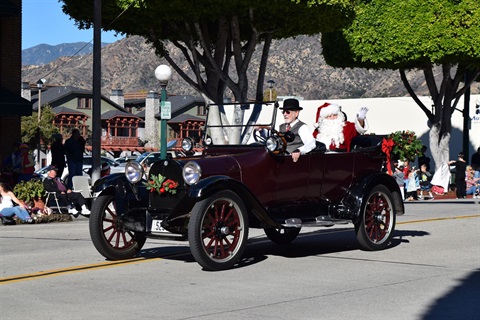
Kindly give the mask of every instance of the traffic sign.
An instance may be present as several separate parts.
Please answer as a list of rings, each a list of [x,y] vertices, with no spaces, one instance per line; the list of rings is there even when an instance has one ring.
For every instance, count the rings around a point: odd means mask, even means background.
[[[171,119],[171,102],[169,101],[162,101],[161,106],[161,120],[167,120]]]

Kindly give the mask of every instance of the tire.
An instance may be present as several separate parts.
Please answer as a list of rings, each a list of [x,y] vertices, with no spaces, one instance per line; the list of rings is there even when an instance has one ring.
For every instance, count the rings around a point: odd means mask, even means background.
[[[265,228],[264,231],[267,237],[273,242],[281,245],[288,244],[295,240],[300,232],[301,228],[284,228],[280,229],[270,228]]]
[[[380,185],[373,188],[362,205],[361,215],[359,220],[355,226],[356,236],[361,248],[368,251],[373,251],[385,249],[389,244],[394,232],[396,220],[396,216],[395,209],[393,205],[393,197],[390,191],[383,185]]]
[[[89,220],[89,224],[90,236],[94,245],[98,252],[106,258],[112,260],[119,260],[132,258],[140,251],[146,241],[146,237],[141,233],[135,232],[125,229],[117,218],[115,210],[115,203],[113,195],[100,195],[93,201],[92,208]]]
[[[241,199],[238,195],[231,191],[220,191],[210,197],[195,204],[188,226],[188,235],[191,252],[196,261],[206,270],[216,271],[228,269],[232,267],[239,261],[243,254],[246,244],[248,236],[248,217],[246,208]]]

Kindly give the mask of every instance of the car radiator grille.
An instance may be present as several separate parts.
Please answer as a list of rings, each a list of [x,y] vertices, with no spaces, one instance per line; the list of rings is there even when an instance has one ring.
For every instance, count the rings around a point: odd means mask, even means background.
[[[153,164],[149,172],[149,175],[156,175],[160,174],[167,179],[171,179],[178,183],[178,187],[176,189],[176,194],[172,195],[173,194],[167,193],[160,194],[157,192],[149,192],[149,211],[153,212],[164,213],[170,212],[170,210],[176,206],[178,202],[182,199],[185,194],[185,184],[183,180],[182,173],[182,168],[176,161],[172,160],[167,160],[163,161],[159,161]]]

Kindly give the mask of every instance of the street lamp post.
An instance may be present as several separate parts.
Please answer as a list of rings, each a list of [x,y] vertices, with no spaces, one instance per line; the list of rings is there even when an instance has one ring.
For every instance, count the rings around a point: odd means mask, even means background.
[[[38,90],[38,108],[37,106],[38,122],[37,133],[38,137],[37,142],[37,161],[38,169],[42,168],[41,167],[40,151],[41,141],[40,127],[41,113],[41,95],[43,86],[45,82],[45,79],[39,79],[36,83]]]
[[[273,80],[268,80],[267,82],[269,86],[269,101],[272,101],[273,99],[273,87],[275,83]]]
[[[41,116],[41,96],[42,90],[44,83],[45,80],[43,79],[39,79],[36,83],[38,90],[38,122],[40,122]]]
[[[161,89],[161,94],[160,117],[160,155],[161,159],[166,159],[167,151],[167,125],[166,121],[171,118],[171,104],[167,101],[167,93],[166,88],[172,74],[172,71],[170,67],[166,65],[159,65],[155,70],[155,77],[160,81]]]

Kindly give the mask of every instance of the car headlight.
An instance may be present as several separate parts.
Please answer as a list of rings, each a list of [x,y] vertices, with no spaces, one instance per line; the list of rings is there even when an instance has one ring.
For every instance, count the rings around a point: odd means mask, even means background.
[[[142,178],[144,173],[142,166],[138,163],[134,161],[131,161],[126,164],[125,169],[125,173],[127,180],[131,183],[135,183],[139,182]]]
[[[273,152],[275,152],[279,150],[280,142],[277,136],[270,136],[266,141],[265,145],[268,151]]]
[[[182,140],[182,149],[186,152],[191,152],[194,146],[194,142],[192,138],[187,137]]]
[[[187,162],[183,168],[183,173],[182,171],[184,181],[188,184],[192,185],[196,183],[200,180],[201,176],[201,169],[197,162],[191,161]]]

